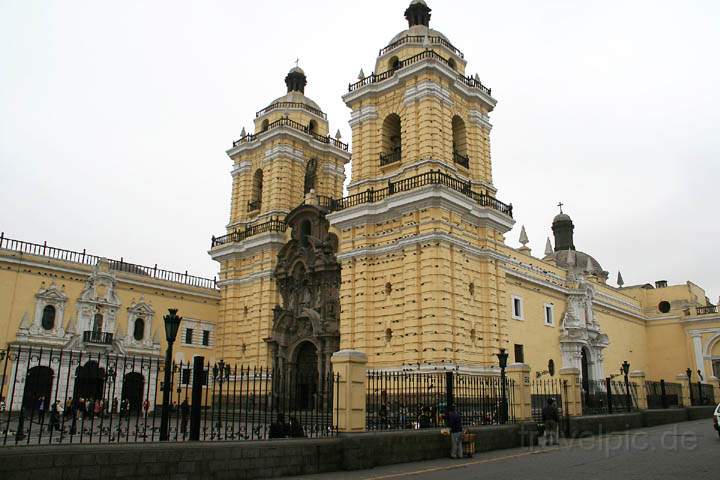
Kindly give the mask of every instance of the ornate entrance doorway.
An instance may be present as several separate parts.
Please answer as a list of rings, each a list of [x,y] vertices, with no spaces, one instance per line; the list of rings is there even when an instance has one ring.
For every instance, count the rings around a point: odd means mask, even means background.
[[[278,291],[282,298],[282,304],[275,306],[271,336],[265,339],[271,352],[277,398],[297,408],[308,408],[320,406],[327,393],[327,379],[331,372],[331,355],[339,349],[339,310],[340,265],[335,255],[338,247],[338,238],[329,231],[329,223],[325,217],[326,211],[314,205],[301,205],[288,214],[286,221],[291,231],[291,238],[278,253],[278,263],[274,273]]]
[[[37,410],[40,398],[44,398],[44,410],[48,412],[51,396],[54,373],[51,368],[43,366],[37,366],[30,369],[26,375],[22,406],[26,410]]]
[[[93,400],[103,398],[103,393],[105,373],[103,368],[99,368],[97,361],[88,361],[85,365],[76,369],[76,374],[73,398],[82,398],[86,400]]]
[[[588,353],[587,348],[583,347],[581,350],[581,365],[582,387],[584,392],[589,394],[590,390],[589,366],[588,359]]]
[[[295,407],[299,409],[307,409],[311,408],[315,405],[315,401],[318,391],[318,360],[317,349],[313,343],[306,341],[297,347],[296,362],[296,376],[294,383],[296,392],[295,397]]]
[[[121,401],[126,400],[129,402],[129,411],[138,415],[141,411],[144,386],[144,378],[142,374],[136,372],[132,372],[125,375],[123,381],[122,394]]]

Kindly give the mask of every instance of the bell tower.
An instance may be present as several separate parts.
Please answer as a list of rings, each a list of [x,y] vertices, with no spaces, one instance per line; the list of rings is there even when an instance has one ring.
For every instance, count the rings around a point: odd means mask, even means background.
[[[316,103],[305,95],[307,80],[304,70],[296,66],[290,70],[285,78],[287,92],[256,113],[253,133],[243,132],[227,152],[233,164],[230,218],[225,235],[213,237],[210,256],[220,263],[220,282],[221,297],[219,325],[220,356],[227,360],[258,365],[268,365],[267,344],[262,340],[270,335],[273,319],[273,307],[280,302],[273,274],[277,261],[277,255],[288,239],[286,215],[304,202],[306,196],[338,198],[342,196],[345,166],[351,158],[348,145],[340,140],[340,135],[330,136],[327,116]]]
[[[420,369],[441,366],[480,368],[493,364],[498,347],[507,347],[505,281],[499,252],[504,246],[504,234],[513,227],[512,207],[496,199],[492,178],[489,137],[491,128],[488,116],[497,103],[478,76],[468,76],[465,56],[446,36],[430,27],[431,10],[423,0],[413,0],[404,15],[409,25],[378,52],[374,72],[349,85],[343,99],[350,109],[353,138],[353,167],[348,196],[337,204],[337,211],[328,216],[340,239],[338,258],[342,263],[341,306],[341,348],[354,348],[367,353],[370,364],[376,367],[415,366]]]

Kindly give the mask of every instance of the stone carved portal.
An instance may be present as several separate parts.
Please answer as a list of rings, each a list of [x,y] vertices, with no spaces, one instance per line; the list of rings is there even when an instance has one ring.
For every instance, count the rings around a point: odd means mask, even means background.
[[[316,408],[327,396],[332,354],[340,349],[339,312],[340,265],[336,257],[338,242],[337,236],[329,232],[329,223],[325,217],[325,211],[313,205],[301,205],[288,214],[286,221],[291,231],[291,238],[278,254],[278,263],[273,274],[283,303],[274,307],[274,318],[271,336],[265,339],[271,352],[274,375],[274,388],[278,393],[277,400],[287,402],[293,408]]]

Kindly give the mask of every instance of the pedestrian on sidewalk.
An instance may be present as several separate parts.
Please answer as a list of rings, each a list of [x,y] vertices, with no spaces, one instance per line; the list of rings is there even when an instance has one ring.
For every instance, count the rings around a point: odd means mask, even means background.
[[[545,426],[545,435],[546,445],[559,445],[558,434],[559,412],[553,398],[549,398],[547,401],[547,405],[543,408],[542,415],[542,420]]]
[[[460,414],[456,412],[455,408],[451,406],[448,411],[448,413],[445,418],[446,425],[450,429],[451,443],[451,450],[450,457],[454,459],[463,459],[462,436],[463,436],[462,425],[462,420]]]

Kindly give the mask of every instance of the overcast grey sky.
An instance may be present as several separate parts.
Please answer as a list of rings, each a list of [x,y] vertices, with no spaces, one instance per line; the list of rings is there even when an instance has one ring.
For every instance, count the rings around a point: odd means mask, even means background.
[[[78,250],[213,277],[218,267],[207,255],[211,234],[222,234],[229,215],[231,162],[224,152],[244,127],[251,129],[254,112],[285,92],[283,78],[298,56],[310,82],[305,92],[328,113],[332,131],[338,128],[350,139],[349,112],[340,98],[360,70],[372,71],[378,50],[407,25],[402,15],[409,0],[323,1],[74,1],[0,0],[0,230],[10,237]],[[595,256],[614,279],[620,267],[627,285],[665,279],[675,283],[691,280],[706,288],[714,304],[720,294],[718,267],[720,148],[720,1],[616,0],[427,0],[434,13],[430,25],[446,34],[467,56],[469,74],[477,72],[499,101],[491,120],[494,179],[500,200],[514,204],[517,223],[507,242],[516,247],[521,224],[526,226],[534,252],[541,256],[559,200],[576,223],[576,247]]]

